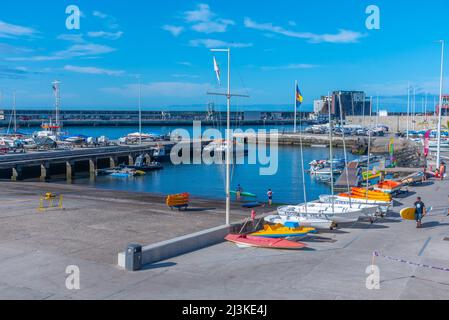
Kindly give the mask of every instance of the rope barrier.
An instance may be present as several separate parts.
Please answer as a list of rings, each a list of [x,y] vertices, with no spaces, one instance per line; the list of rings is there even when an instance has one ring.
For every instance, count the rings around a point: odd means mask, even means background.
[[[410,265],[434,270],[443,271],[449,272],[449,268],[437,267],[425,264],[418,263],[402,259],[398,258],[391,257],[389,256],[381,255],[378,251],[374,251],[373,254],[373,260],[374,262],[374,257],[381,257],[391,261],[393,261]]]

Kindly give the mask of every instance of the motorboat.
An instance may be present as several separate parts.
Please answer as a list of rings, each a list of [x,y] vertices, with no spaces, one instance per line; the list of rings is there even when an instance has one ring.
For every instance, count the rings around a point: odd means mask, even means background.
[[[161,170],[163,167],[160,162],[153,161],[149,163],[145,163],[143,155],[139,155],[141,156],[138,156],[134,165],[130,165],[122,166],[120,167],[126,168],[143,171],[145,172]]]
[[[213,141],[203,148],[203,152],[204,152],[212,156],[219,155],[225,156],[227,152],[228,148],[228,144],[227,141],[220,140],[216,140],[214,141]],[[237,155],[239,156],[248,154],[248,150],[245,148],[245,144],[240,142],[235,141],[230,151],[233,155]]]
[[[119,138],[119,143],[124,144],[133,144],[137,143],[141,141],[144,142],[153,141],[157,140],[158,136],[154,134],[134,132],[127,135],[123,137]]]
[[[168,152],[167,151],[165,147],[161,145],[154,146],[156,147],[151,148],[152,153],[151,155],[152,159],[159,162],[168,161],[170,160],[170,153]]]

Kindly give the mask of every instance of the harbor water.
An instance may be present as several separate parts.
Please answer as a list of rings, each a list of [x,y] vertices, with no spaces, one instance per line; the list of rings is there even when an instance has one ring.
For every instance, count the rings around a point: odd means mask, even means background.
[[[149,172],[144,176],[139,177],[121,178],[106,176],[99,176],[92,182],[88,176],[77,175],[72,183],[107,189],[164,194],[188,192],[193,196],[214,199],[225,199],[225,164],[203,165],[175,165],[165,161],[163,170],[155,172]],[[273,175],[260,175],[259,170],[261,166],[257,164],[253,165],[247,163],[240,165],[236,164],[231,166],[231,189],[235,189],[239,183],[245,191],[258,195],[257,201],[266,201],[266,195],[268,188],[272,189],[274,203],[281,203],[296,204],[304,201],[303,190],[300,147],[296,146],[279,146],[278,153],[278,171]],[[70,134],[80,134],[88,136],[96,136],[105,135],[112,139],[116,139],[129,133],[137,131],[135,127],[78,127],[69,129]],[[329,186],[306,173],[305,176],[308,200],[315,200],[322,194],[329,194],[330,190]],[[304,147],[304,170],[309,170],[309,164],[313,159],[329,159],[329,148],[314,148]],[[191,133],[192,127],[175,128],[171,127],[144,127],[143,133],[167,134],[178,129],[184,129]],[[268,126],[252,128],[255,130],[260,129],[277,129],[281,131],[293,131],[292,126],[278,127],[272,127]],[[344,154],[342,149],[334,149],[334,158],[343,158]],[[353,155],[348,154],[348,160],[354,159]],[[247,201],[255,201],[251,197]]]

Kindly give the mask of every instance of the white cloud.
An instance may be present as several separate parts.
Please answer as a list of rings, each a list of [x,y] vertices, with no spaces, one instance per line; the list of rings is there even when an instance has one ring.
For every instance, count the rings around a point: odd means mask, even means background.
[[[100,19],[104,20],[105,23],[108,28],[112,29],[116,29],[120,26],[117,24],[117,20],[116,18],[112,16],[99,11],[94,11],[93,10],[92,15]]]
[[[188,78],[195,79],[200,77],[198,75],[186,74],[172,74],[171,76],[174,78]]]
[[[271,23],[258,23],[247,17],[244,19],[244,23],[245,27],[265,32],[269,32],[295,38],[304,39],[310,42],[315,43],[327,42],[332,43],[355,43],[359,41],[362,37],[367,36],[359,32],[341,29],[338,33],[334,34],[318,34],[307,32],[298,32],[286,29],[282,27],[276,26]]]
[[[103,38],[111,40],[116,40],[120,38],[121,38],[124,33],[121,31],[114,32],[98,31],[93,31],[89,32],[88,31],[87,35],[92,38]]]
[[[306,69],[310,69],[318,67],[317,65],[309,64],[288,64],[290,65],[276,66],[262,66],[261,69],[266,71],[277,70],[287,70]]]
[[[211,33],[222,33],[226,32],[228,27],[235,24],[234,20],[218,18],[216,14],[210,10],[209,4],[199,4],[195,10],[185,12],[184,17],[185,21],[192,24],[191,29],[197,32],[202,33],[210,34]]]
[[[71,41],[69,42],[81,43],[85,42],[84,37],[83,39],[83,34],[62,34],[57,37],[58,40]]]
[[[173,36],[177,37],[178,36],[184,31],[184,27],[180,26],[169,25],[165,25],[161,28],[164,30],[170,32]]]
[[[119,70],[113,70],[94,67],[84,67],[80,66],[66,65],[65,67],[64,65],[64,70],[77,73],[100,75],[117,76],[125,74],[125,71]]]
[[[104,19],[108,18],[108,15],[99,11],[93,11],[93,16],[95,16],[99,18]]]
[[[35,29],[18,25],[10,24],[0,20],[0,38],[8,38],[25,37],[29,37],[33,36],[37,34],[37,32]]]
[[[24,57],[8,58],[5,60],[12,61],[41,61],[64,60],[79,57],[90,57],[108,53],[115,51],[116,49],[108,46],[89,43],[84,44],[76,44],[63,51],[59,51],[47,56],[32,56]]]
[[[188,11],[185,12],[185,20],[188,22],[203,22],[210,21],[214,16],[215,18],[215,13],[212,12],[208,4],[198,4],[197,8],[196,10]]]
[[[182,98],[186,98],[204,96],[207,92],[207,90],[212,86],[208,83],[177,82],[154,82],[146,84],[142,84],[141,88],[143,97],[159,97]],[[107,88],[100,89],[102,91],[110,94],[114,94],[127,97],[134,97],[138,94],[139,86],[138,84],[130,84],[123,87]]]
[[[184,61],[180,61],[178,62],[177,63],[177,64],[189,67],[193,66],[192,65],[192,63],[190,62]]]
[[[217,21],[213,21],[201,22],[192,26],[192,30],[202,33],[210,34],[211,33],[223,33],[227,31],[227,27],[235,24],[235,22],[231,20],[223,19],[218,19]]]
[[[190,45],[195,47],[202,46],[208,48],[242,48],[250,47],[254,44],[250,43],[226,42],[221,40],[211,39],[196,39],[189,41]]]

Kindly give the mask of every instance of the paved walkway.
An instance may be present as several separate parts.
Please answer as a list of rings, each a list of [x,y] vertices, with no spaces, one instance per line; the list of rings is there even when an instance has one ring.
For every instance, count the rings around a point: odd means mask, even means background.
[[[16,206],[26,203],[31,192],[23,190],[23,196],[7,200],[3,196],[0,207],[0,236],[0,298],[35,299],[56,299],[60,298],[91,299],[312,299],[449,299],[449,272],[427,269],[379,258],[374,263],[380,268],[381,290],[367,290],[365,284],[367,275],[364,270],[371,265],[373,251],[378,250],[385,255],[439,267],[449,267],[449,241],[444,240],[449,234],[449,218],[444,215],[449,191],[449,181],[444,181],[410,189],[413,194],[403,199],[398,199],[397,205],[388,218],[374,224],[360,223],[332,232],[323,233],[306,239],[311,249],[297,252],[256,249],[241,249],[230,243],[224,243],[149,266],[140,272],[130,273],[118,269],[114,264],[115,255],[105,241],[105,235],[109,231],[108,239],[118,239],[127,234],[106,230],[115,224],[126,229],[127,221],[120,221],[118,211],[126,209],[116,201],[107,207],[111,212],[110,216],[103,214],[96,218],[100,211],[91,211],[77,202],[79,208],[65,212],[66,218],[62,222],[57,214],[45,216],[34,215],[33,219],[48,219],[48,224],[22,224],[22,217],[28,217],[30,213],[16,210]],[[433,205],[436,209],[424,220],[424,229],[416,229],[413,222],[401,221],[397,213],[401,207],[410,206],[417,195],[421,195],[428,206]],[[68,265],[77,265],[80,269],[81,290],[68,291],[65,286],[65,270]],[[148,226],[140,219],[133,223],[132,232],[141,223],[141,230]],[[96,239],[102,244],[92,250],[85,249]],[[93,231],[87,232],[85,241],[76,230],[88,231],[90,227]],[[87,217],[96,221],[85,226]],[[201,224],[201,219],[194,219],[195,223]],[[151,237],[149,232],[139,235]],[[77,241],[73,240],[74,233],[78,235]],[[135,218],[140,214],[137,208]],[[189,223],[187,217],[182,223]],[[8,229],[8,237],[3,236]],[[12,192],[17,196],[19,191]]]

